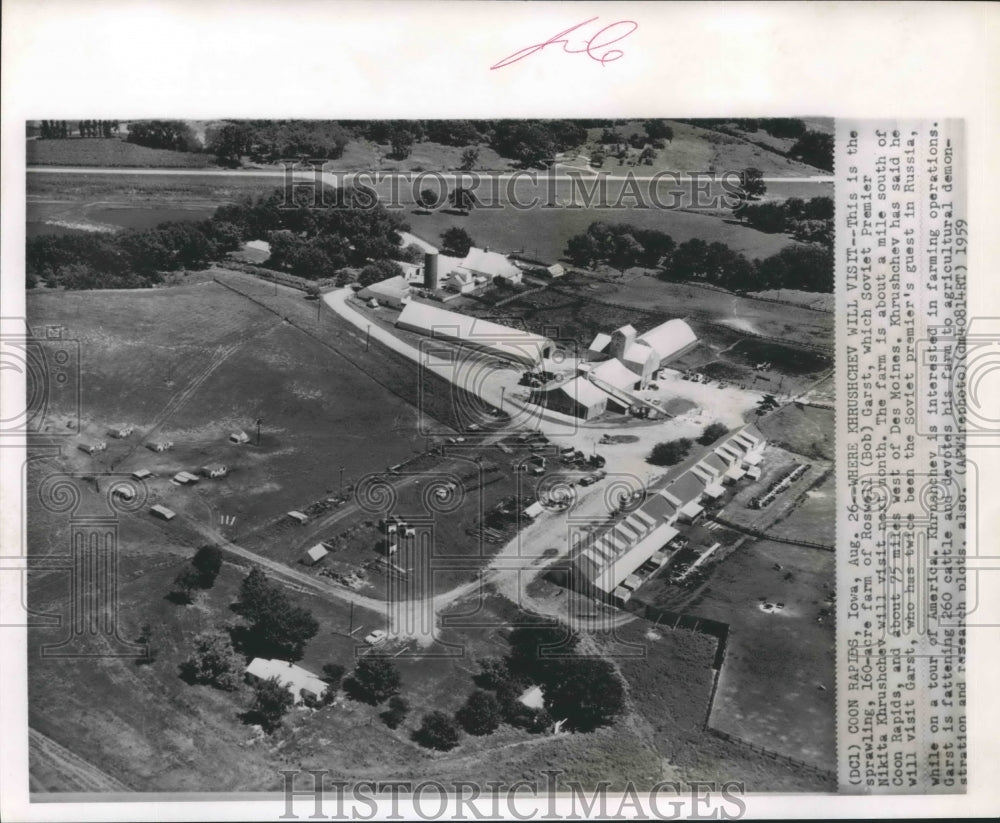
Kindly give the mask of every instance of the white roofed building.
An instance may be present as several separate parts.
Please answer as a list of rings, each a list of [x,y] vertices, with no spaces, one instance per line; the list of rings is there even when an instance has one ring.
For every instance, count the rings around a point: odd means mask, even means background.
[[[607,410],[608,395],[583,377],[577,377],[561,385],[536,389],[530,394],[530,402],[556,412],[586,420],[594,419]]]
[[[396,321],[398,327],[431,337],[456,343],[529,367],[539,366],[545,358],[550,357],[555,347],[554,343],[543,336],[439,308],[423,303],[411,302],[406,305]]]
[[[291,693],[295,704],[303,703],[304,696],[319,699],[326,689],[327,684],[315,674],[290,662],[281,660],[262,658],[254,658],[245,670],[248,677],[251,681],[265,681],[276,677],[279,683]]]

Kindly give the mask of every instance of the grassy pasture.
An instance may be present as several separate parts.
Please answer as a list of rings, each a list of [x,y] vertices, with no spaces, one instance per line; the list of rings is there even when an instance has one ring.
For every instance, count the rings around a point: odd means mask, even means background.
[[[175,168],[202,168],[216,165],[214,155],[145,147],[115,138],[72,138],[68,139],[40,139],[27,141],[27,165]]]

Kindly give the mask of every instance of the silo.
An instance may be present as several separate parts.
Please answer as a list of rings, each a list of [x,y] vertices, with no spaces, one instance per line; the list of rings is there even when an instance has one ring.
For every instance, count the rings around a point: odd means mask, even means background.
[[[425,253],[424,264],[424,285],[426,289],[435,290],[438,288],[438,253],[435,251],[429,251]]]

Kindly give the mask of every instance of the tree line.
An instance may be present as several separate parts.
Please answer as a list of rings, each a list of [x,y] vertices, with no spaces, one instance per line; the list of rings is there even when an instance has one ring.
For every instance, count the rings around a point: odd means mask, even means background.
[[[760,231],[771,233],[788,233],[801,242],[816,242],[832,248],[834,237],[834,203],[831,197],[818,197],[807,200],[799,198],[790,198],[784,201],[754,204],[743,200],[732,212],[741,221]]]
[[[81,138],[108,138],[118,135],[120,128],[120,123],[116,120],[80,120],[77,124],[77,136]],[[74,136],[71,124],[65,120],[42,120],[39,129],[39,136],[43,139],[66,139]]]
[[[721,242],[709,242],[696,238],[677,244],[670,235],[660,231],[598,221],[591,224],[585,232],[571,237],[567,243],[566,255],[575,265],[590,267],[604,263],[621,270],[637,266],[658,270],[658,276],[665,280],[699,280],[734,291],[745,292],[781,288],[832,293],[834,284],[832,245],[818,242],[796,243],[765,259],[751,259]]]
[[[127,230],[117,234],[39,235],[26,242],[26,286],[31,289],[41,282],[52,288],[81,289],[145,288],[161,282],[164,272],[205,268],[251,239],[267,239],[273,244],[270,266],[313,281],[338,275],[344,268],[399,256],[400,231],[407,227],[401,218],[356,189],[329,190],[321,207],[315,207],[312,192],[297,188],[289,205],[283,188],[264,195],[248,195],[236,203],[220,206],[210,220],[195,222],[168,222],[146,230]]]

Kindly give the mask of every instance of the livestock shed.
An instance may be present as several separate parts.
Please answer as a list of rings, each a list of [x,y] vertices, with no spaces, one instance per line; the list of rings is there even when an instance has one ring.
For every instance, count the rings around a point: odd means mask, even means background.
[[[131,476],[135,479],[140,480],[146,479],[152,476],[152,472],[149,470],[144,468],[133,471]]]
[[[543,336],[417,302],[411,302],[406,305],[396,321],[397,327],[438,339],[449,341],[529,367],[539,366],[545,358],[550,357],[555,347],[553,342]]]
[[[291,519],[297,521],[301,526],[308,522],[309,518],[304,513],[294,510],[287,513],[287,516]]]
[[[577,377],[559,386],[536,389],[530,394],[530,402],[543,407],[549,410],[586,420],[594,419],[606,411],[608,400],[607,395],[583,377]]]

